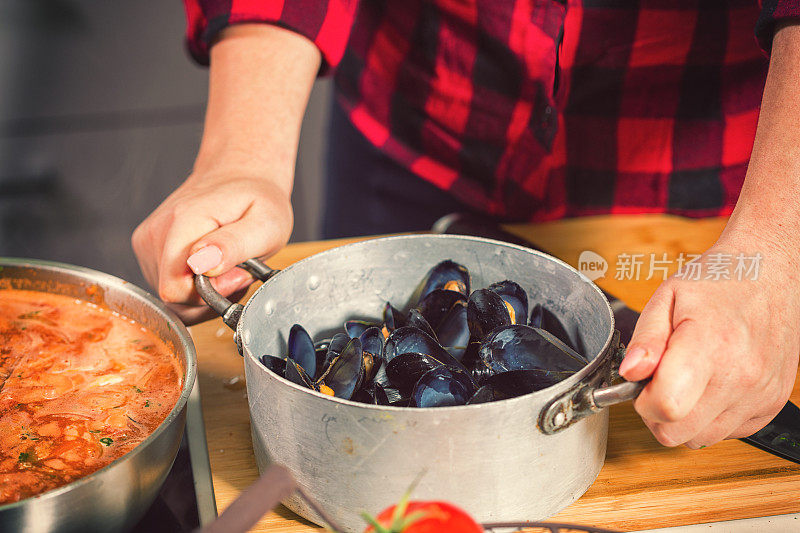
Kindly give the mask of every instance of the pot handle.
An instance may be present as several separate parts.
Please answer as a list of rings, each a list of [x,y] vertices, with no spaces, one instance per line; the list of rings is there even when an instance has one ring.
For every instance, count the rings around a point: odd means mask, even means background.
[[[238,303],[233,303],[214,289],[209,278],[204,275],[197,275],[195,278],[195,288],[205,302],[218,314],[223,318],[223,322],[230,328],[235,331],[243,310],[243,306]],[[258,259],[252,258],[236,266],[249,272],[255,278],[263,282],[266,281],[279,272],[270,268]]]
[[[635,399],[649,382],[650,378],[641,381],[631,382],[625,381],[612,385],[606,385],[619,377],[618,370],[625,353],[625,347],[619,340],[620,333],[616,330],[611,344],[613,352],[608,362],[600,367],[594,375],[589,377],[587,381],[578,383],[574,387],[550,402],[542,412],[539,425],[541,430],[546,434],[553,434],[567,427],[577,421],[612,405]]]

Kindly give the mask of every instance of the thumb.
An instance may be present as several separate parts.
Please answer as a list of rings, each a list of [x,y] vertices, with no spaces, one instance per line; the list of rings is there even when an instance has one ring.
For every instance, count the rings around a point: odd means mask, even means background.
[[[204,274],[211,277],[219,276],[246,260],[252,258],[272,255],[285,245],[291,231],[292,221],[290,212],[288,219],[255,212],[251,208],[243,217],[236,221],[218,228],[206,234],[192,245],[187,263],[195,274]]]
[[[622,377],[629,381],[639,381],[651,376],[655,371],[666,349],[668,340],[672,331],[672,317],[675,297],[674,292],[670,286],[662,285],[653,295],[642,312],[638,320],[624,359],[620,366],[619,372]]]

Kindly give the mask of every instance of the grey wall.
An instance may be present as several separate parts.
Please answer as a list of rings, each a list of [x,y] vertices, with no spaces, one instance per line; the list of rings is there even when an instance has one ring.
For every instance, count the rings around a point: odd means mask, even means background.
[[[180,2],[156,0],[134,2],[90,0],[0,0],[0,233],[0,255],[42,258],[93,267],[143,285],[129,242],[132,229],[185,178],[191,168],[201,133],[207,86],[206,72],[189,61],[183,45],[184,20]],[[305,121],[294,197],[296,224],[293,240],[317,239],[321,199],[322,151],[329,89],[322,83],[316,90]]]

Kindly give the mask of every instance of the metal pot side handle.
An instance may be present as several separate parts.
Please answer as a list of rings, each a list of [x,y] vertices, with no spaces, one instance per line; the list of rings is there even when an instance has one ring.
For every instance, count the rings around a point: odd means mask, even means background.
[[[225,324],[230,328],[235,331],[243,310],[243,306],[238,303],[233,303],[214,289],[209,278],[204,275],[197,275],[195,278],[195,288],[202,298],[215,312],[221,316]],[[246,261],[236,266],[249,272],[255,278],[263,282],[266,281],[280,271],[272,269],[259,260],[254,258]]]
[[[605,385],[619,377],[618,370],[625,353],[625,346],[619,342],[619,332],[615,332],[611,345],[614,352],[608,364],[598,369],[595,375],[590,377],[586,382],[579,383],[573,388],[551,401],[542,412],[539,423],[540,428],[544,434],[553,434],[584,418],[612,405],[636,399],[643,389],[649,383],[650,379],[634,382],[625,381],[612,385]]]

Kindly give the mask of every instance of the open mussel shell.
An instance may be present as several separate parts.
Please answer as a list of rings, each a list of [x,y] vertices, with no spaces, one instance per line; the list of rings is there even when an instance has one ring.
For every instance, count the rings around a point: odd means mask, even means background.
[[[442,346],[457,360],[462,361],[468,346],[471,335],[468,324],[467,315],[467,307],[463,304],[455,304],[444,318],[437,331],[437,339]]]
[[[358,337],[361,342],[365,369],[365,381],[368,383],[373,380],[383,362],[382,356],[383,352],[384,338],[381,330],[377,327],[369,327]]]
[[[576,372],[582,369],[586,364],[586,360],[581,356],[561,343],[557,344],[552,342],[552,337],[542,333],[542,331],[525,325],[513,325],[496,329],[487,338],[481,346],[478,354],[481,363],[495,373],[507,372],[514,370],[544,369],[552,371],[567,371]]]
[[[417,309],[411,309],[407,317],[407,326],[418,328],[426,333],[434,339],[437,339],[437,335],[431,325]]]
[[[344,325],[345,332],[350,338],[354,338],[359,337],[368,329],[374,327],[379,327],[380,324],[367,321],[363,320],[347,320]]]
[[[423,408],[463,405],[472,397],[475,391],[475,385],[467,373],[461,369],[445,366],[441,366],[427,371],[419,380],[412,391],[410,405]]]
[[[294,383],[308,388],[314,390],[318,390],[313,380],[306,372],[303,367],[299,365],[296,361],[286,358],[285,378]]]
[[[285,359],[277,357],[270,355],[262,355],[259,359],[264,366],[271,371],[281,377],[285,377],[286,361]]]
[[[450,312],[454,306],[459,305],[466,307],[468,298],[465,294],[450,290],[438,289],[431,292],[422,300],[418,304],[416,308],[436,331],[442,322]]]
[[[316,383],[318,391],[344,399],[350,399],[362,383],[364,375],[364,362],[361,342],[357,337],[350,340],[340,354],[334,358],[330,365]]]
[[[420,302],[431,292],[438,289],[449,290],[461,293],[467,295],[470,291],[470,284],[469,273],[467,268],[450,260],[445,260],[434,266],[423,278],[411,297],[412,306],[416,306]]]
[[[468,326],[472,336],[481,341],[487,337],[489,333],[498,328],[512,325],[511,316],[506,303],[499,294],[489,289],[480,289],[475,291],[470,295],[468,303],[467,312]]]
[[[317,365],[316,352],[313,340],[307,331],[300,324],[294,324],[290,330],[287,343],[288,347],[288,358],[299,364],[312,379],[315,377]]]
[[[406,325],[406,316],[389,302],[386,302],[383,312],[383,332],[385,337],[387,337],[395,330]]]
[[[513,281],[509,280],[503,281],[491,284],[488,288],[496,293],[506,302],[512,324],[525,324],[528,316],[528,297],[526,292],[520,285]]]
[[[351,339],[346,333],[337,333],[328,341],[327,350],[322,354],[317,350],[317,369],[316,376],[321,376],[330,366],[332,362],[345,348]]]

